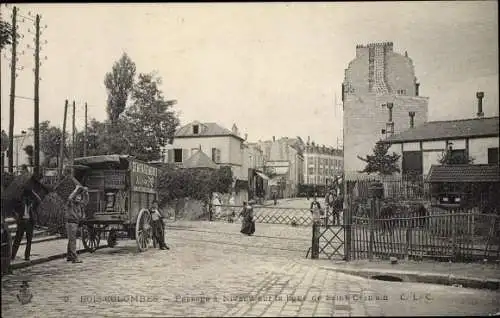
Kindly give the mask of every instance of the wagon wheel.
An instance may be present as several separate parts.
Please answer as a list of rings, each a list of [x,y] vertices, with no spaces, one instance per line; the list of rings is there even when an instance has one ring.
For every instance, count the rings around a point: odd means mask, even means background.
[[[85,249],[90,252],[92,253],[96,251],[99,246],[100,240],[100,231],[98,228],[91,225],[83,225],[82,228],[82,241]]]
[[[115,229],[111,229],[109,232],[107,240],[107,243],[108,247],[112,248],[112,247],[116,246],[117,242],[117,230]]]
[[[139,251],[143,251],[147,250],[150,245],[151,247],[152,239],[152,227],[151,222],[152,220],[151,215],[147,209],[142,209],[139,213],[137,218],[136,225],[136,239]]]

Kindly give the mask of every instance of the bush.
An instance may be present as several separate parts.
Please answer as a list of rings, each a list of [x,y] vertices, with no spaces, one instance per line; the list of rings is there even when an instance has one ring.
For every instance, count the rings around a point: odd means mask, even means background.
[[[231,167],[222,167],[218,170],[200,169],[179,169],[171,167],[167,167],[161,170],[159,180],[159,188],[160,206],[164,205],[168,202],[177,199],[189,197],[203,202],[207,202],[212,192],[228,193],[231,191],[232,181],[233,183]]]

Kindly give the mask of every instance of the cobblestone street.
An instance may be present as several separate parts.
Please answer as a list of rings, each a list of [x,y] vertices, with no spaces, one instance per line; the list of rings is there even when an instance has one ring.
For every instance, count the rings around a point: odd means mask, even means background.
[[[93,254],[82,254],[83,264],[73,264],[58,260],[20,270],[2,280],[2,317],[85,317],[108,316],[132,317],[169,316],[342,316],[417,315],[474,315],[498,312],[499,293],[487,291],[423,284],[375,281],[343,274],[323,268],[324,263],[304,259],[305,248],[309,245],[306,230],[276,225],[258,225],[256,237],[238,236],[239,224],[203,223],[204,228],[190,226],[188,221],[170,229],[167,238],[171,251],[152,250],[137,254],[135,241],[120,241],[116,248],[99,250]],[[30,303],[23,305],[17,298],[23,280],[28,281],[33,298]]]

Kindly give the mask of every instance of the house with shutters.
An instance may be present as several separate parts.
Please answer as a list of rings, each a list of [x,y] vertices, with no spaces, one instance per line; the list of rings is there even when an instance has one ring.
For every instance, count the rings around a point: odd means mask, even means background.
[[[248,168],[244,159],[245,139],[241,137],[238,128],[234,124],[231,130],[212,122],[204,122],[194,121],[181,127],[176,131],[173,143],[169,146],[164,160],[168,163],[176,165],[178,167],[183,167],[191,162],[190,157],[195,156],[200,151],[208,156],[217,167],[226,166],[231,167],[236,189],[247,193],[248,187]],[[242,196],[240,200],[247,200],[247,194],[244,199]],[[242,195],[238,194],[239,198]]]

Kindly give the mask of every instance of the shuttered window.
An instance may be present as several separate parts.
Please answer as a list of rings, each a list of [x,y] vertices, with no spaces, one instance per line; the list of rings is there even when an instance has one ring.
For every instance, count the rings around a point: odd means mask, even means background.
[[[174,149],[174,162],[177,163],[182,163],[183,155],[182,149]]]
[[[216,163],[220,163],[221,161],[221,150],[216,148],[212,148],[212,161],[214,161]]]

